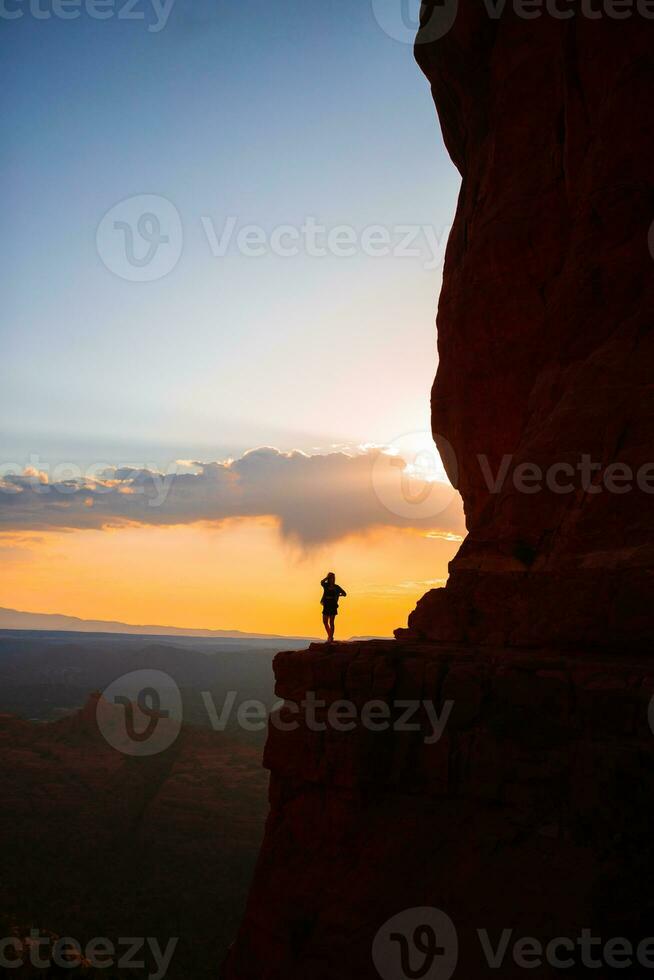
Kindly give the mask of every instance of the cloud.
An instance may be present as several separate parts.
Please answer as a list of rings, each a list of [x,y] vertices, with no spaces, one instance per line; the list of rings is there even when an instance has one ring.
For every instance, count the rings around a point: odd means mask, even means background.
[[[238,459],[219,462],[180,461],[166,473],[147,468],[124,467],[77,473],[69,466],[65,478],[57,479],[45,470],[0,473],[0,530],[95,529],[132,523],[162,525],[219,522],[236,517],[276,516],[283,536],[307,548],[378,527],[415,527],[425,531],[436,529],[445,536],[465,534],[459,495],[447,484],[410,479],[410,468],[378,447],[367,446],[351,453],[343,452],[309,455],[297,451],[286,453],[267,447],[251,450]]]

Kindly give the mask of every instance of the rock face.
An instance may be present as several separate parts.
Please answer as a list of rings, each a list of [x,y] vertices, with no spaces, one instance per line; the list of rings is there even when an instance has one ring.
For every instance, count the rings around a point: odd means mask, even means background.
[[[281,731],[272,723],[264,762],[271,771],[271,812],[244,923],[223,975],[232,980],[401,980],[400,963],[388,960],[385,975],[372,955],[374,938],[387,920],[409,908],[434,907],[448,914],[458,933],[459,961],[455,977],[524,977],[509,950],[500,970],[489,969],[476,929],[487,929],[495,949],[504,929],[514,929],[512,943],[528,935],[545,944],[555,937],[578,938],[586,927],[606,940],[621,935],[639,942],[650,935],[654,904],[649,887],[654,864],[650,827],[654,741],[648,722],[648,704],[654,690],[652,664],[551,655],[460,652],[441,645],[371,642],[278,655],[275,662],[278,694],[288,700],[281,719],[285,727],[299,722],[295,731]],[[395,723],[403,709],[398,702],[430,700],[447,723],[440,739],[432,742],[434,727],[422,711],[419,731],[371,731],[359,721],[351,731],[313,731],[306,708],[298,715],[290,706],[305,701],[309,693],[326,703],[314,715],[320,723],[336,700],[347,699],[359,709],[372,700],[390,704]],[[544,967],[537,976],[560,976],[561,970]],[[577,948],[575,976],[585,975]],[[455,702],[450,716],[443,713],[446,701]]]
[[[654,801],[653,664],[654,454],[654,265],[647,238],[653,216],[652,26],[632,10],[630,19],[578,14],[568,21],[525,5],[529,20],[508,9],[495,20],[481,1],[461,0],[453,27],[439,41],[426,38],[449,5],[425,3],[418,58],[433,88],[447,146],[464,180],[450,243],[438,320],[440,363],[433,394],[434,431],[465,502],[469,536],[452,565],[448,587],[425,595],[396,642],[339,645],[276,657],[277,692],[287,704],[271,728],[265,758],[271,773],[271,811],[245,919],[224,971],[225,980],[392,980],[452,976],[452,929],[458,937],[457,978],[522,977],[527,966],[539,976],[608,976],[617,964],[606,941],[622,936],[634,950],[652,934],[653,900],[646,886],[654,871],[650,818]],[[362,721],[363,706],[379,701],[395,723],[407,701],[420,704],[420,731],[373,730]],[[339,698],[352,702],[359,712],[350,731],[316,730],[309,695],[323,702],[320,721]],[[451,924],[435,938],[446,963],[429,963],[425,907],[441,910]],[[428,705],[443,720],[448,702],[454,704],[441,738],[433,741]],[[501,958],[491,969],[479,930],[490,946]],[[652,966],[632,958],[631,977]],[[600,937],[589,954],[583,935]]]
[[[441,5],[427,4],[416,50],[420,64],[431,83],[447,147],[464,180],[448,250],[438,318],[439,367],[432,398],[433,428],[446,462],[454,455],[458,472],[453,477],[463,497],[469,535],[452,566],[448,587],[425,595],[410,618],[407,637],[473,643],[629,647],[647,646],[654,634],[654,263],[649,232],[654,215],[654,139],[651,104],[654,87],[654,28],[635,9],[625,18],[576,16],[566,21],[545,13],[525,20],[508,8],[495,20],[482,2],[461,1],[455,23],[442,39],[430,42],[444,16]],[[501,474],[500,486],[488,487]]]

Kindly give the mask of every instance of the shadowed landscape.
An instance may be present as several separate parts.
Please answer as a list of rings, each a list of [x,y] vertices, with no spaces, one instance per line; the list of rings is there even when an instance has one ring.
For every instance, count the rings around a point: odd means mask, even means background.
[[[28,934],[33,927],[43,935],[72,936],[84,947],[93,937],[157,936],[164,949],[170,937],[179,937],[168,977],[213,977],[238,926],[262,834],[267,805],[267,778],[261,764],[265,727],[247,732],[237,721],[236,710],[243,701],[255,699],[270,707],[274,702],[271,660],[281,641],[190,639],[75,633],[3,631],[0,635],[0,832],[4,847],[0,884],[0,923],[3,936]],[[95,698],[89,693],[104,688],[122,674],[137,670],[163,670],[178,683],[182,697],[184,724],[174,744],[160,754],[142,758],[126,757],[109,744],[98,729]],[[213,730],[203,691],[219,713],[231,691],[237,696],[223,731]],[[145,976],[156,971],[151,956],[143,969],[116,969],[111,976]],[[74,974],[107,976],[107,970],[79,967]],[[32,975],[11,969],[2,976]]]

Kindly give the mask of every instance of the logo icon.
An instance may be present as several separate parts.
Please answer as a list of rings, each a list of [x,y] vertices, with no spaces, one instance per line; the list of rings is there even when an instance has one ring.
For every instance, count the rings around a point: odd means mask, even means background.
[[[436,41],[444,37],[454,25],[458,12],[458,0],[403,0],[372,0],[373,13],[378,24],[389,37],[406,44],[422,44]]]
[[[458,960],[458,936],[453,922],[445,913],[436,908],[422,907],[403,911],[386,922],[378,932],[373,943],[372,956],[374,965],[382,980],[449,980],[455,971]]]
[[[415,520],[429,520],[444,512],[456,498],[457,494],[452,484],[458,481],[458,471],[454,451],[449,442],[442,437],[437,437],[438,449],[430,432],[417,432],[404,435],[395,440],[375,457],[372,469],[372,483],[377,498],[388,511],[400,517]]]
[[[97,701],[96,718],[99,730],[110,745],[125,755],[145,757],[161,753],[174,743],[181,729],[182,715],[182,704],[180,691],[175,681],[165,672],[154,670],[139,670],[121,676],[107,687]]]
[[[97,251],[105,266],[113,273],[123,279],[134,282],[146,282],[158,280],[169,274],[175,267],[180,259],[183,243],[183,232],[181,220],[178,210],[170,201],[158,195],[138,195],[126,199],[113,206],[103,217],[97,229],[96,238]]]

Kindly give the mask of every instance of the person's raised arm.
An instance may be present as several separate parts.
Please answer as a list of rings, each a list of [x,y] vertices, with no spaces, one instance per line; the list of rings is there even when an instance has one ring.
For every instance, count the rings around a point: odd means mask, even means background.
[[[327,577],[326,577],[321,580],[321,587],[326,588],[328,581]]]

